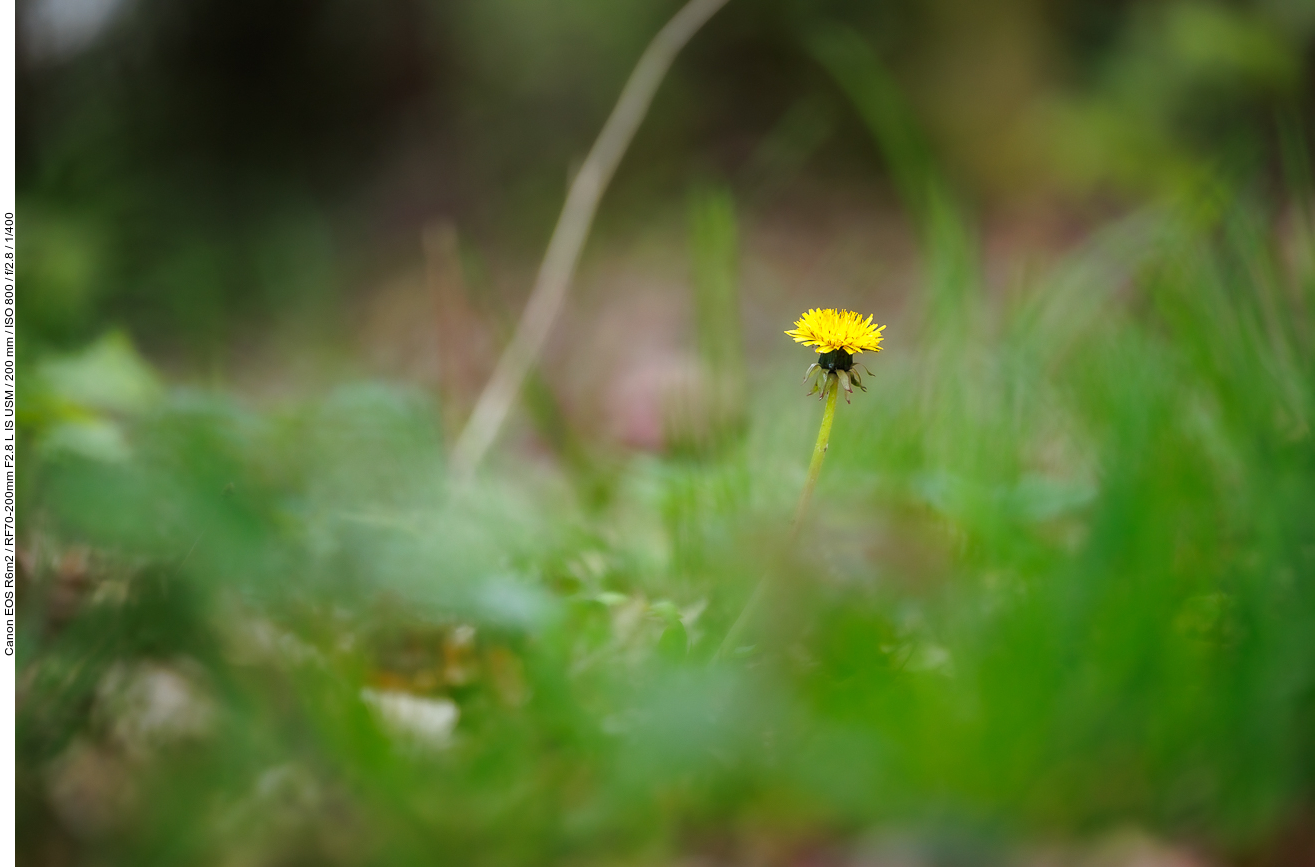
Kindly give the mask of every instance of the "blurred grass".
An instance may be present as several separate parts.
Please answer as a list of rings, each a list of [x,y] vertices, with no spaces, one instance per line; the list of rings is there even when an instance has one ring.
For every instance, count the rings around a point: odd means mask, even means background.
[[[58,416],[27,415],[19,822],[30,864],[51,847],[101,863],[426,863],[435,856],[470,864],[659,860],[744,833],[786,848],[819,833],[842,840],[867,827],[916,827],[928,842],[966,833],[980,864],[1022,839],[1082,836],[1129,823],[1238,854],[1260,847],[1311,797],[1315,674],[1312,503],[1310,275],[1292,270],[1264,201],[1239,195],[1212,223],[1162,210],[1127,220],[945,342],[933,317],[923,333],[894,331],[866,394],[840,415],[814,516],[797,549],[784,548],[782,528],[802,475],[814,409],[795,392],[794,368],[756,375],[744,443],[700,458],[635,458],[617,467],[611,500],[582,509],[563,476],[510,457],[475,490],[447,489],[439,430],[429,399],[388,383],[346,386],[317,401],[256,414],[222,395],[126,387],[139,401],[91,406],[72,357],[28,382],[27,405],[70,406],[119,432],[120,451],[69,447]],[[361,699],[366,688],[455,701],[461,715],[450,744],[402,733]],[[753,580],[774,569],[790,588],[733,664],[704,666]],[[150,663],[189,686],[173,704],[143,686],[125,706],[105,684],[148,677]],[[197,727],[177,723],[186,707],[208,707]]]

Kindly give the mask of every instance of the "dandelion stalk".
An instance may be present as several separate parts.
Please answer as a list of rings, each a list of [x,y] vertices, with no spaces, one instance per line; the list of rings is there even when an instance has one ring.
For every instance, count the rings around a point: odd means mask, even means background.
[[[795,538],[804,517],[821,470],[822,465],[829,446],[829,440],[835,414],[837,398],[840,389],[838,377],[828,377],[826,386],[825,409],[810,463],[807,478],[799,500],[791,527],[790,538],[791,542]]]
[[[828,377],[826,383],[825,410],[804,486],[790,528],[788,543],[792,544],[797,536],[821,470],[822,464],[829,445],[829,440],[834,418],[840,381],[835,377]],[[740,614],[730,628],[713,658],[715,664],[733,650],[765,593],[769,579],[765,576],[760,579]]]

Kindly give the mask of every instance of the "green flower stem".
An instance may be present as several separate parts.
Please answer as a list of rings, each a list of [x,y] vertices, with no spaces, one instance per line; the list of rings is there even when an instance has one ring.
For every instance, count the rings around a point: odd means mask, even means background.
[[[834,419],[839,387],[838,377],[831,375],[826,378],[826,400],[823,418],[811,460],[806,481],[792,521],[788,539],[791,544],[796,537],[800,528],[821,470],[822,463],[829,446],[829,439]],[[719,662],[733,649],[765,594],[768,580],[765,576],[760,579],[740,614],[734,622],[712,659],[713,664]]]
[[[834,419],[839,387],[838,379],[834,374],[827,377],[828,383],[825,408],[817,440],[813,452],[805,485],[802,492],[791,527],[790,538],[792,542],[799,529],[821,471],[822,464],[829,446],[829,439]]]

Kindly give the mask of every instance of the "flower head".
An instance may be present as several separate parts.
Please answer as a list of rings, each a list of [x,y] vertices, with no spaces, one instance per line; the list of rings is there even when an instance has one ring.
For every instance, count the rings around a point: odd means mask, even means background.
[[[809,309],[795,324],[795,329],[784,332],[798,343],[814,346],[821,357],[807,369],[804,380],[814,379],[813,393],[821,392],[823,399],[843,387],[847,402],[855,386],[866,392],[852,357],[864,351],[879,352],[884,326],[873,326],[871,315],[865,319],[853,311],[828,309]]]
[[[866,351],[879,352],[884,326],[873,326],[871,315],[865,319],[859,314],[851,311],[827,308],[823,309],[809,309],[795,324],[795,329],[784,332],[798,343],[816,347],[816,352],[820,354],[843,350],[851,356]]]

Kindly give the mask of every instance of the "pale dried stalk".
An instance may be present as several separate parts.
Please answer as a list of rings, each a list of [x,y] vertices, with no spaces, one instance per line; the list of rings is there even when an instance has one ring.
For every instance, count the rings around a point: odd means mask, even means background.
[[[452,456],[452,472],[457,479],[469,478],[494,442],[527,375],[541,351],[561,309],[600,199],[644,116],[657,89],[678,52],[700,28],[728,0],[689,0],[651,41],[628,80],[612,112],[581,167],[574,178],[519,324],[455,445]]]

